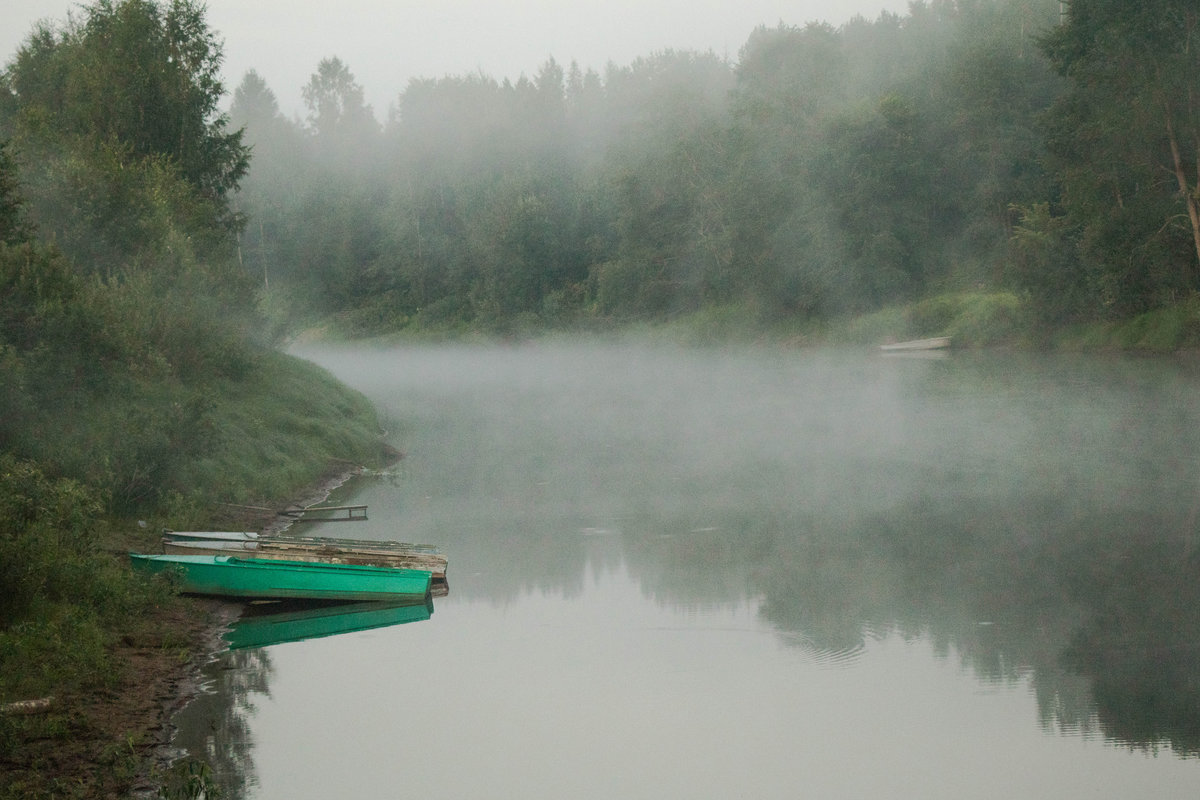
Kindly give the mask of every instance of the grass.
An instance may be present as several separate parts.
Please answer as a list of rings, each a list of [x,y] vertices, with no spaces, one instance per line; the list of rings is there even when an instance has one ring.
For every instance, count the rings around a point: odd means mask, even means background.
[[[757,309],[739,304],[714,305],[674,315],[640,320],[618,320],[583,315],[557,325],[533,318],[517,320],[502,330],[476,323],[430,324],[417,318],[382,339],[414,341],[521,339],[576,334],[704,347],[723,344],[780,343],[796,345],[823,344],[873,347],[886,342],[941,336],[950,337],[955,348],[984,348],[1003,347],[1167,353],[1200,348],[1200,296],[1130,318],[1049,327],[1039,323],[1026,300],[1016,293],[1003,291],[946,292],[909,303],[892,305],[872,312],[822,320],[787,317],[765,318]],[[338,318],[307,329],[304,337],[313,339],[352,340],[363,331]]]
[[[362,395],[338,383],[327,371],[295,357],[273,352],[262,359],[260,370],[252,381],[222,386],[210,420],[222,436],[219,449],[189,466],[185,474],[190,487],[204,487],[208,499],[237,502],[253,498],[280,497],[320,478],[334,460],[373,465],[381,460],[380,429],[372,406]]]
[[[893,341],[946,336],[951,338],[953,346],[969,348],[1006,346],[1023,343],[1028,339],[1029,321],[1027,310],[1018,295],[1006,292],[963,292],[938,295],[913,303],[891,306],[869,314],[845,318],[832,322],[826,332],[826,341],[845,344],[872,345]]]
[[[167,586],[132,574],[124,553],[154,547],[160,527],[205,527],[221,516],[219,502],[285,502],[327,475],[334,463],[379,466],[384,457],[378,421],[369,401],[314,365],[281,353],[263,352],[250,373],[209,383],[201,422],[215,433],[201,458],[179,457],[165,477],[174,484],[137,509],[137,517],[116,516],[105,489],[52,473],[37,464],[0,453],[0,607],[0,705],[54,695],[54,712],[21,717],[0,712],[0,798],[122,796],[142,765],[144,725],[153,725],[160,706],[154,693],[172,690],[164,675],[178,671],[192,655],[206,623]],[[127,396],[100,394],[93,405],[136,403]],[[115,419],[117,408],[93,408],[92,419]],[[183,779],[184,797],[204,778],[191,773]],[[129,704],[118,714],[109,707],[115,702]],[[153,687],[148,672],[161,680]]]
[[[1052,341],[1058,348],[1072,350],[1114,350],[1159,353],[1193,350],[1200,347],[1200,298],[1193,297],[1179,304],[1152,311],[1124,320],[1095,322],[1068,327],[1056,333]]]

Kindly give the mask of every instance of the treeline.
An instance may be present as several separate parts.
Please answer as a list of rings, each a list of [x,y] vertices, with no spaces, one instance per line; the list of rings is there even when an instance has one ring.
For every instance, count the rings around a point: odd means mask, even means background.
[[[307,117],[288,120],[260,76],[248,73],[233,96],[231,124],[243,128],[255,161],[235,201],[251,221],[241,239],[241,261],[278,309],[338,316],[347,330],[362,332],[435,327],[496,327],[660,318],[714,306],[739,306],[762,320],[825,319],[946,293],[992,291],[1018,296],[1044,325],[1138,313],[1185,300],[1197,287],[1196,145],[1198,64],[1189,36],[1196,33],[1197,9],[1182,0],[1129,4],[1095,0],[938,0],[912,3],[908,15],[757,29],[732,63],[709,53],[661,52],[600,73],[547,61],[532,78],[500,82],[482,74],[413,80],[379,124],[346,62],[325,58],[303,90]]]

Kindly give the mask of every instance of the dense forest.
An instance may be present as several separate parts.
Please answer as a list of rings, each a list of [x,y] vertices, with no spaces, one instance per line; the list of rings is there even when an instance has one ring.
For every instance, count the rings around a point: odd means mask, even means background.
[[[993,310],[1020,310],[1024,327],[1052,328],[1081,321],[1120,319],[1185,303],[1197,289],[1200,218],[1197,213],[1198,57],[1191,43],[1200,11],[1178,0],[1133,4],[1095,0],[937,0],[911,3],[908,14],[853,19],[847,24],[761,27],[746,41],[734,63],[705,52],[659,52],[600,73],[550,61],[514,83],[476,74],[412,80],[379,123],[348,63],[336,57],[321,60],[302,93],[307,116],[288,120],[262,78],[249,72],[232,95],[231,125],[244,131],[254,159],[234,203],[249,221],[240,238],[240,260],[285,326],[334,315],[351,334],[435,328],[511,329],[661,319],[712,308],[736,308],[751,322],[817,322],[936,297],[991,296]]]

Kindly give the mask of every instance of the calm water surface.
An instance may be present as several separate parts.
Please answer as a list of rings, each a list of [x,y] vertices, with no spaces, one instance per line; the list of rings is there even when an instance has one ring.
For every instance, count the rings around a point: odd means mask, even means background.
[[[407,621],[335,635],[228,651],[211,669],[212,691],[180,714],[180,744],[212,764],[230,796],[262,799],[348,797],[541,798],[639,797],[670,798],[1194,798],[1200,788],[1200,371],[1179,361],[957,353],[945,360],[889,359],[873,353],[773,349],[689,350],[668,347],[562,343],[500,347],[306,348],[300,352],[368,395],[382,411],[390,442],[407,453],[395,470],[354,481],[333,499],[370,505],[369,522],[303,528],[309,534],[435,542],[450,556],[450,593]]]

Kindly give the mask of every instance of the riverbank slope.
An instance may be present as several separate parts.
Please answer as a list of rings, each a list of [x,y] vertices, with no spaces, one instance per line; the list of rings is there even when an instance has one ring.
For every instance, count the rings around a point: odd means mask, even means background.
[[[169,738],[169,718],[194,688],[190,683],[216,645],[221,629],[237,616],[241,605],[176,597],[167,586],[134,575],[128,567],[128,552],[157,552],[160,529],[261,529],[269,520],[233,506],[284,507],[311,504],[358,466],[379,466],[396,457],[382,442],[376,413],[367,400],[310,363],[277,353],[262,353],[253,377],[223,386],[209,396],[205,415],[214,443],[203,457],[172,473],[187,492],[172,488],[134,517],[118,515],[106,508],[103,492],[76,479],[60,477],[41,464],[0,455],[0,580],[6,625],[0,626],[0,800],[51,798],[123,798],[139,792],[153,797],[170,776],[163,774],[162,751]]]

